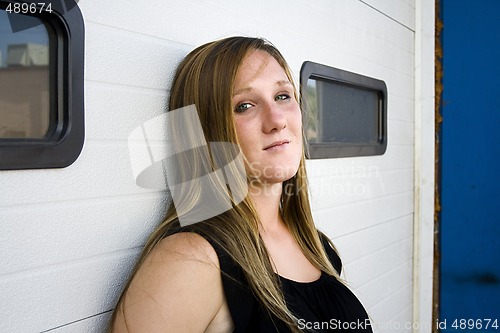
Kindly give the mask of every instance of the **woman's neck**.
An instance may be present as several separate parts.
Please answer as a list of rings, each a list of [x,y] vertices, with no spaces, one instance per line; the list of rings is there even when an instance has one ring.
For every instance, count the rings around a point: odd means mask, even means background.
[[[266,184],[259,184],[250,185],[249,189],[249,193],[252,198],[255,207],[259,216],[261,223],[262,232],[266,232],[274,230],[282,226],[282,220],[280,212],[280,204],[282,188],[282,183]]]

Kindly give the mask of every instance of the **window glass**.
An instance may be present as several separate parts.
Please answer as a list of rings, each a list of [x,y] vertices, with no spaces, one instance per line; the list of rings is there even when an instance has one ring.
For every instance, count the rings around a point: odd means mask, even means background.
[[[307,147],[307,157],[312,158],[347,157],[384,154],[387,146],[387,88],[383,81],[343,70],[312,62],[304,62],[301,71],[301,100],[304,113],[304,129]]]
[[[0,0],[0,170],[59,168],[67,167],[76,161],[82,150],[85,135],[84,116],[84,20],[76,1],[72,0],[40,2],[31,2],[12,0]]]
[[[364,89],[345,84],[313,78],[309,78],[307,82],[306,98],[306,106],[309,116],[306,129],[307,138],[309,142],[320,143],[348,142],[355,143],[377,143],[379,140],[379,127],[378,123],[379,111],[379,97],[377,91],[374,90]]]
[[[39,18],[22,14],[10,13],[0,9],[0,139],[41,139],[48,136],[51,125],[51,113],[49,91],[50,84],[49,69],[50,53],[49,32],[47,28]],[[16,26],[22,28],[16,30]]]

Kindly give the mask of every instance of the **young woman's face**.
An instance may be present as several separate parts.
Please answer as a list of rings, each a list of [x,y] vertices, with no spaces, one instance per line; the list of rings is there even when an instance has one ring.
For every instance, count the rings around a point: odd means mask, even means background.
[[[294,176],[298,169],[302,154],[302,128],[300,107],[294,97],[294,89],[284,70],[274,58],[266,52],[257,49],[247,55],[237,71],[232,102],[234,112],[237,134],[241,149],[249,163],[248,171],[251,177],[261,183],[275,183],[287,180]]]

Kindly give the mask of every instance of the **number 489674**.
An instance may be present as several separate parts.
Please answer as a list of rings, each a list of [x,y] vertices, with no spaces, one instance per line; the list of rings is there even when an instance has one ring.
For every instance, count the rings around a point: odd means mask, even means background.
[[[492,329],[497,330],[499,327],[497,319],[455,319],[451,325],[453,329],[460,330],[483,330]]]
[[[9,13],[20,14],[32,14],[45,12],[52,13],[52,10],[51,3],[46,4],[46,3],[41,2],[39,3],[9,3],[9,4],[5,10],[5,11]]]

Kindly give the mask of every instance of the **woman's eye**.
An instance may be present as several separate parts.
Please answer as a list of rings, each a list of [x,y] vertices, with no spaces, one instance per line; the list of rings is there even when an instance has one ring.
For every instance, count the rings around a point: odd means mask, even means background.
[[[275,101],[282,101],[287,100],[291,98],[289,94],[280,94],[275,97]]]
[[[252,104],[248,103],[242,103],[238,105],[237,105],[235,109],[235,112],[240,113],[245,111],[251,108],[252,106]]]

